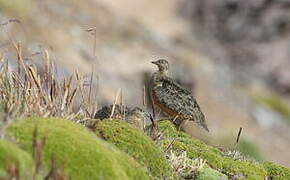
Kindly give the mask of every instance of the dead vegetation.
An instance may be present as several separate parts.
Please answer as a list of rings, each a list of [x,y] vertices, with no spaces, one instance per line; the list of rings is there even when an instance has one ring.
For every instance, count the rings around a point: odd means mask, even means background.
[[[24,57],[23,58],[21,43],[11,42],[17,56],[17,69],[12,69],[9,61],[2,56],[1,55],[0,74],[0,103],[3,107],[5,114],[0,122],[8,125],[12,121],[18,118],[31,116],[52,117],[60,117],[62,118],[76,121],[85,120],[93,117],[96,109],[96,103],[92,97],[93,96],[92,87],[92,79],[88,82],[85,77],[80,75],[77,70],[76,72],[67,78],[61,79],[61,80],[57,77],[55,65],[50,59],[49,52],[45,50],[39,53],[43,61],[43,67],[39,68]],[[2,127],[0,132],[2,135],[5,128]],[[40,69],[44,69],[44,71],[38,70]]]
[[[16,68],[12,69],[13,65],[4,55],[0,53],[0,136],[5,137],[5,129],[12,123],[18,119],[25,117],[39,116],[40,117],[58,117],[79,122],[85,121],[93,117],[97,108],[92,87],[93,78],[88,79],[85,75],[81,75],[77,70],[67,78],[60,79],[57,74],[55,64],[50,58],[50,54],[48,50],[43,50],[43,52],[39,52],[32,54],[27,57],[23,56],[23,48],[20,43],[11,40],[7,45],[11,46],[14,50],[17,58]],[[48,172],[44,167],[43,152],[45,145],[46,138],[39,139],[37,131],[36,126],[33,136],[33,158],[35,163],[32,174],[34,179],[42,178],[48,180],[65,180],[70,178],[63,172],[63,168],[56,165],[55,157],[51,157],[51,166]],[[6,168],[7,176],[1,179],[5,180],[20,179],[19,168],[16,164],[11,164]],[[33,60],[33,56],[41,56],[42,61],[41,66],[36,66]],[[0,26],[5,26],[11,23],[20,22],[15,20],[10,20]]]

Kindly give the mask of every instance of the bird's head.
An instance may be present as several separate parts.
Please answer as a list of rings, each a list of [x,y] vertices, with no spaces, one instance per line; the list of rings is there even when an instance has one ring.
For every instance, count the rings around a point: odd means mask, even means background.
[[[136,108],[132,109],[131,113],[134,114],[138,114],[139,113],[140,114],[145,112],[140,108],[138,107],[134,107]]]
[[[167,60],[163,59],[160,59],[156,61],[152,61],[152,63],[158,66],[159,72],[162,72],[167,74],[169,68],[169,64]]]
[[[148,119],[149,121],[150,115],[147,111],[145,111],[142,109],[138,107],[135,107],[133,110],[132,108],[131,115],[136,116],[140,118],[140,117],[146,119]]]

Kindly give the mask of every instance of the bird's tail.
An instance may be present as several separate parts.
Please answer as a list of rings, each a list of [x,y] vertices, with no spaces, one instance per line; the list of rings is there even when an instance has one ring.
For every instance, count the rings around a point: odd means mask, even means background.
[[[210,132],[206,124],[204,124],[203,127],[207,132]]]
[[[199,123],[200,127],[204,128],[207,132],[210,132],[205,122],[206,121],[202,121],[201,123],[200,121],[200,125]]]

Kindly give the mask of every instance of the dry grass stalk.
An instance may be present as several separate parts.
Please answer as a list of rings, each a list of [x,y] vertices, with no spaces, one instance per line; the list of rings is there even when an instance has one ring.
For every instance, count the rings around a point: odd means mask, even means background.
[[[5,179],[10,180],[16,180],[20,179],[19,168],[15,163],[11,163],[8,167],[7,171],[8,177]]]
[[[236,145],[237,146],[239,142],[241,134],[243,128],[241,126],[239,130],[237,137],[235,146]]]
[[[41,138],[38,137],[38,130],[37,125],[34,129],[33,134],[33,153],[32,153],[34,160],[35,164],[34,165],[33,180],[41,179],[54,180],[65,180],[69,179],[64,172],[64,168],[58,168],[57,165],[56,160],[54,155],[52,155],[51,160],[51,167],[49,173],[48,172],[46,176],[44,165],[44,150],[46,142],[46,136],[44,136]]]
[[[12,43],[17,55],[17,70],[13,71],[8,68],[8,60],[6,60],[2,54],[0,57],[0,103],[7,107],[7,114],[14,117],[13,119],[21,117],[30,116],[53,117],[59,117],[72,119],[73,117],[77,121],[83,119],[91,118],[95,108],[92,100],[91,100],[93,88],[90,85],[89,90],[85,85],[85,80],[77,71],[67,79],[61,80],[57,79],[54,63],[50,59],[49,53],[46,49],[42,52],[43,68],[39,68],[34,65],[28,65],[24,60],[22,49],[21,44],[13,42]],[[84,94],[89,91],[88,99]],[[38,69],[44,69],[44,72],[43,72]],[[92,84],[93,79],[92,77],[90,83]]]
[[[67,180],[69,179],[65,173],[64,172],[63,168],[61,168],[57,167],[56,160],[55,161],[55,156],[53,155],[51,159],[51,168],[48,174],[44,179],[45,180]]]
[[[35,169],[33,175],[33,179],[35,180],[39,178],[36,178],[40,175],[40,171],[42,168],[44,163],[43,156],[44,147],[46,143],[46,139],[45,135],[40,141],[38,138],[38,128],[36,127],[34,128],[33,137],[33,155],[35,162]]]
[[[113,116],[115,111],[115,107],[120,96],[121,90],[120,88],[119,88],[115,97],[115,98],[112,109],[110,116],[110,120]]]
[[[20,43],[16,43],[10,37],[10,41],[8,44],[12,46],[16,53],[17,59],[16,70],[12,70],[9,66],[8,60],[5,58],[5,54],[0,53],[0,109],[4,114],[3,118],[0,119],[0,137],[4,136],[6,127],[16,119],[29,116],[52,117],[59,117],[71,120],[78,121],[89,119],[92,113],[88,113],[90,109],[94,109],[91,98],[93,89],[91,85],[89,90],[84,86],[85,80],[76,70],[75,74],[66,79],[62,80],[57,79],[57,75],[55,66],[50,57],[49,53],[46,49],[42,52],[35,53],[27,57],[24,57],[23,48]],[[38,139],[38,131],[36,126],[33,135],[33,156],[35,160],[35,168],[33,173],[34,179],[39,179],[39,177],[43,176],[43,167],[44,161],[43,156],[46,139],[45,137]],[[61,169],[57,168],[53,157],[51,170],[51,174],[46,176],[49,179],[61,180],[68,179]],[[18,167],[12,164],[7,170],[9,177],[4,179],[19,179],[19,171]],[[27,61],[32,61],[35,55],[42,55],[43,67],[38,67],[34,65],[28,65]],[[19,22],[16,20],[10,20],[0,25],[1,27],[13,22]],[[90,92],[88,98],[84,95],[88,91]],[[93,79],[92,77],[90,82],[92,84]],[[92,72],[93,77],[94,72]]]
[[[142,92],[143,96],[141,97],[143,97],[142,101],[144,109],[147,109],[146,94],[146,88],[147,87],[143,86],[143,91]]]
[[[17,19],[10,19],[0,24],[0,28],[2,26],[7,26],[8,24],[15,23],[21,23],[21,21]]]

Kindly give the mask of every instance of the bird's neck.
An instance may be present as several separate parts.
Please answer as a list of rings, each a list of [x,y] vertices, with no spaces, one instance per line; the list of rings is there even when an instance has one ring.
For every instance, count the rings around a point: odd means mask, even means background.
[[[168,70],[159,70],[158,73],[159,75],[164,76],[168,76]]]

